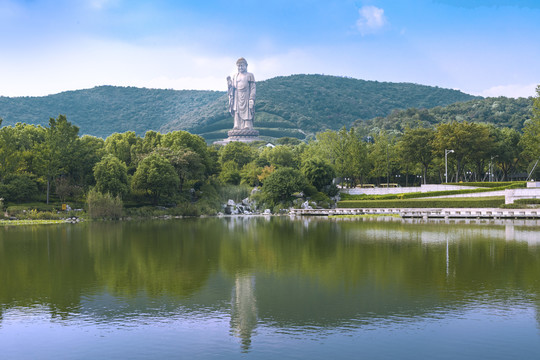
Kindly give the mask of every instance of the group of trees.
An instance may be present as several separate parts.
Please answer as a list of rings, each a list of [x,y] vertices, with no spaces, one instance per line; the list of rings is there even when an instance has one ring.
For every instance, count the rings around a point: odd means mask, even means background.
[[[256,186],[261,189],[254,198],[271,207],[289,204],[298,193],[324,202],[338,191],[331,181],[336,177],[341,178],[345,185],[394,182],[408,185],[431,182],[437,183],[445,180],[445,153],[448,159],[448,181],[484,181],[492,179],[509,180],[512,174],[521,173],[526,175],[540,156],[540,86],[530,119],[525,122],[522,132],[515,129],[488,124],[463,121],[451,121],[432,126],[407,127],[402,131],[381,131],[370,134],[356,128],[319,132],[313,141],[306,143],[293,138],[280,138],[277,146],[266,146],[264,142],[249,143],[232,142],[224,146],[208,145],[202,137],[183,131],[175,131],[164,134],[150,130],[142,138],[134,132],[115,133],[104,139],[86,135],[80,137],[78,127],[70,123],[64,115],[50,119],[47,127],[20,123],[0,128],[0,196],[8,202],[43,200],[49,203],[51,192],[63,201],[67,198],[81,197],[90,190],[139,202],[164,203],[168,204],[196,200],[204,185],[218,186],[222,184]]]
[[[217,172],[217,154],[205,142],[201,137],[182,131],[172,132],[164,135],[150,130],[143,138],[130,131],[121,134],[115,133],[104,140],[93,136],[78,136],[79,128],[69,122],[65,116],[61,115],[57,119],[51,118],[47,127],[19,123],[14,126],[7,126],[0,128],[0,197],[10,202],[45,200],[48,204],[51,190],[62,200],[83,194],[93,187],[98,191],[120,197],[133,196],[146,196],[156,203],[167,196],[181,193],[186,185],[193,186]]]
[[[354,128],[347,132],[345,128],[337,132],[328,131],[318,134],[316,144],[326,153],[325,158],[330,160],[338,175],[354,184],[369,182],[373,183],[394,182],[409,185],[413,182],[436,183],[445,181],[445,168],[448,167],[448,181],[467,181],[510,180],[514,177],[526,178],[538,163],[540,156],[540,86],[537,90],[538,95],[533,101],[528,117],[518,128],[500,126],[490,123],[451,120],[442,122],[419,121],[417,110],[411,111],[411,118],[405,122],[406,126],[401,130],[384,130],[378,129],[370,131],[365,127]],[[533,175],[536,179],[540,173],[538,165]],[[503,106],[493,101],[491,107],[495,108]],[[399,116],[403,117],[406,112],[401,112]],[[426,111],[426,117],[433,111]]]
[[[303,192],[326,199],[336,193],[336,189],[330,185],[335,174],[332,166],[314,156],[304,158],[303,153],[307,145],[295,139],[283,139],[288,145],[281,145],[273,148],[264,146],[264,142],[253,144],[233,142],[225,146],[208,146],[202,137],[183,131],[175,131],[164,134],[149,130],[144,137],[137,136],[135,132],[115,133],[105,139],[89,136],[78,136],[79,128],[69,122],[65,116],[61,115],[57,118],[51,118],[47,127],[19,123],[14,126],[0,127],[0,196],[8,203],[39,201],[49,202],[53,194],[60,200],[84,198],[87,193],[96,199],[95,191],[135,203],[173,204],[196,201],[207,190],[228,184],[235,185],[261,186],[259,198],[262,203],[273,206],[289,202],[295,193]]]

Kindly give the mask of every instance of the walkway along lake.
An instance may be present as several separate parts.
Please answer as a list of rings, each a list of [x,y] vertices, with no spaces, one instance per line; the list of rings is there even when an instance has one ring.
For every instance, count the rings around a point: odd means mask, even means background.
[[[0,227],[0,359],[93,359],[100,358],[131,359],[181,358],[214,359],[301,359],[357,358],[380,359],[479,359],[537,358],[540,353],[540,220],[437,220],[386,218],[330,219],[323,217],[264,217],[260,216],[161,220],[138,222],[95,222],[42,226]]]

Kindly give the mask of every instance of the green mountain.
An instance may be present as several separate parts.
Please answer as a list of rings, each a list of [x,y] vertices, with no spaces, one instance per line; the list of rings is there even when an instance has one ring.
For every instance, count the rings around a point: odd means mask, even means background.
[[[466,120],[472,122],[490,123],[502,127],[506,127],[521,130],[527,120],[531,118],[534,98],[518,98],[518,99],[502,97],[495,98],[475,99],[470,101],[457,103],[446,106],[439,106],[428,109],[423,109],[411,108],[404,110],[397,110],[385,117],[378,117],[365,121],[360,120],[356,121],[354,125],[365,130],[365,132],[377,132],[380,130],[396,130],[401,131],[407,127],[422,126],[427,127],[443,122]]]
[[[41,97],[18,97],[14,98],[0,97],[0,116],[3,120],[2,125],[12,125],[18,122],[47,126],[50,116],[55,118],[60,114],[65,114],[70,122],[80,127],[80,134],[88,134],[104,138],[115,132],[135,131],[138,135],[144,135],[147,130],[158,130],[165,124],[176,119],[182,115],[197,109],[220,98],[224,93],[215,91],[204,91],[151,89],[130,87],[101,86],[90,89],[63,92],[58,94]]]
[[[110,133],[132,130],[141,135],[150,130],[164,132],[176,130],[186,130],[204,136],[208,142],[225,138],[227,131],[232,128],[232,119],[227,110],[227,97],[225,92],[211,91],[181,91],[125,87],[101,86],[90,89],[73,91],[41,97],[20,97],[14,98],[0,97],[0,117],[4,120],[2,125],[10,125],[20,122],[47,125],[49,118],[65,114],[69,121],[81,128],[81,134],[89,134],[106,138]],[[471,100],[478,98],[458,91],[408,83],[396,83],[369,81],[341,77],[320,75],[294,75],[285,77],[279,77],[257,82],[257,93],[255,125],[262,136],[277,137],[290,136],[302,139],[325,129],[338,129],[344,126],[350,127],[357,120],[365,121],[377,117],[386,117],[395,109],[428,108]]]
[[[459,91],[407,83],[396,83],[369,81],[334,76],[314,75],[294,75],[285,77],[278,77],[257,83],[257,99],[254,125],[260,132],[261,136],[281,137],[288,136],[302,139],[317,132],[327,129],[336,130],[344,126],[350,127],[356,120],[366,120],[390,114],[394,109],[406,109],[411,107],[428,108],[478,98]],[[177,120],[165,125],[161,130],[168,131],[180,129],[187,124],[192,132],[200,134],[210,141],[224,138],[232,126],[232,120],[227,111],[227,97],[225,96],[191,113],[185,114]]]

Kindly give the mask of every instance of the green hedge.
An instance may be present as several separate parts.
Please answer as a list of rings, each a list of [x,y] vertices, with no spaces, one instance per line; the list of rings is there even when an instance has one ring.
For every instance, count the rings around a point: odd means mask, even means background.
[[[499,182],[490,184],[499,184],[500,186],[496,187],[477,189],[451,190],[440,191],[424,192],[403,193],[399,194],[373,195],[368,195],[364,194],[354,195],[343,193],[340,195],[342,200],[377,200],[408,199],[442,196],[452,195],[467,194],[479,193],[525,187],[525,182]],[[482,183],[474,183],[478,185]]]
[[[501,187],[508,188],[525,188],[526,186],[526,181],[508,181],[506,182],[474,182],[448,183],[448,185],[467,186],[483,187],[490,188],[497,188]]]
[[[336,205],[340,208],[484,208],[499,207],[504,204],[504,196],[498,196],[496,197],[485,197],[463,198],[422,199],[392,200],[347,200],[341,201]]]
[[[515,203],[518,204],[540,204],[540,199],[528,198],[526,199],[517,199],[513,202]]]

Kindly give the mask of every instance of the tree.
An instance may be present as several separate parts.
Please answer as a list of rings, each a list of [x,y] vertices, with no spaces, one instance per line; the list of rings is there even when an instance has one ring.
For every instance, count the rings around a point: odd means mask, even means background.
[[[324,187],[331,184],[335,175],[335,171],[333,167],[326,162],[320,159],[314,158],[315,159],[310,159],[304,162],[301,170],[307,181],[317,188],[318,191],[322,191]]]
[[[135,190],[140,190],[145,192],[151,196],[154,204],[157,204],[160,199],[165,195],[173,195],[179,184],[179,179],[174,168],[169,161],[163,156],[156,153],[152,153],[140,162],[132,178],[132,188]]]
[[[292,168],[282,167],[272,172],[265,180],[261,189],[263,196],[263,200],[271,206],[275,206],[281,203],[284,204],[289,202],[292,198],[292,194],[302,191],[306,187],[307,183],[306,179],[300,171]]]
[[[15,174],[10,174],[4,178],[4,184],[0,184],[1,197],[2,197],[9,201],[18,202],[26,202],[35,200],[38,192],[38,190],[35,178],[32,174],[24,173],[19,173]]]
[[[179,178],[179,191],[182,192],[185,182],[192,180],[203,180],[205,167],[199,154],[188,148],[182,148],[175,150],[163,147],[157,147],[154,151],[168,159],[173,166]]]
[[[272,165],[277,168],[282,167],[287,167],[298,168],[300,164],[300,160],[298,154],[294,152],[293,147],[285,145],[281,145],[274,147],[268,147],[264,148],[260,155],[259,164]]]
[[[490,161],[492,165],[492,172],[494,162],[503,171],[502,181],[505,181],[509,179],[509,174],[517,169],[518,165],[520,162],[523,149],[520,142],[521,136],[517,130],[509,128],[494,128],[495,147],[491,156]]]
[[[366,145],[359,137],[355,129],[353,127],[348,132],[344,126],[342,129],[337,132],[330,130],[317,134],[315,142],[312,149],[307,151],[312,153],[312,156],[319,157],[329,161],[334,168],[338,177],[350,179],[350,183],[358,180],[362,182],[364,177],[367,173],[368,166],[367,151]]]
[[[414,128],[416,129],[407,128],[403,134],[399,141],[400,151],[401,156],[407,163],[414,164],[421,163],[423,170],[423,176],[424,184],[426,184],[429,165],[432,163],[434,154],[433,141],[435,137],[435,131],[430,128]]]
[[[453,150],[452,158],[456,160],[456,181],[465,178],[464,170],[467,160],[476,165],[477,173],[481,171],[484,163],[489,157],[492,152],[494,142],[490,137],[489,129],[486,125],[482,124],[471,123],[466,121],[461,122],[453,121],[454,122],[439,124],[436,129],[436,133],[434,141],[434,146],[440,157],[444,156],[445,150]]]
[[[246,184],[250,186],[258,186],[260,182],[259,177],[263,173],[263,168],[257,165],[256,161],[252,161],[244,166],[240,171],[241,181],[242,184]]]
[[[59,198],[61,202],[65,202],[67,198],[71,196],[75,197],[82,193],[82,188],[74,183],[72,179],[68,176],[61,176],[55,179],[55,187],[56,193]]]
[[[131,149],[136,148],[138,143],[143,142],[141,138],[137,136],[135,132],[131,131],[128,131],[124,133],[114,133],[105,139],[105,149],[108,154],[112,154],[121,161],[125,163],[128,169],[128,173],[132,174],[135,171],[138,161],[135,157],[136,152]]]
[[[207,177],[219,172],[219,166],[215,152],[208,147],[204,139],[198,135],[191,134],[185,131],[174,131],[161,136],[161,147],[169,148],[172,150],[190,150],[199,155],[201,161],[204,166],[204,176]]]
[[[109,193],[113,196],[118,196],[123,197],[128,193],[129,189],[128,184],[127,167],[125,164],[112,154],[108,154],[101,159],[94,167],[93,171],[96,182],[96,190],[104,194]]]
[[[87,135],[85,135],[78,139],[79,143],[79,151],[78,174],[72,174],[74,178],[78,179],[82,186],[87,187],[95,184],[94,169],[95,165],[102,159],[105,153],[105,142],[103,139]]]
[[[537,96],[535,97],[533,109],[533,114],[532,118],[526,121],[523,131],[523,135],[521,140],[521,144],[523,147],[523,154],[526,159],[530,161],[537,161],[540,157],[540,85],[536,88]]]
[[[17,142],[16,129],[10,126],[7,126],[0,129],[0,181],[10,174],[12,174],[24,168],[23,157]]]
[[[233,161],[237,164],[238,168],[242,168],[242,167],[250,162],[254,159],[254,150],[246,143],[235,141],[229,143],[221,149],[220,156],[220,161],[222,165],[229,161]]]
[[[389,183],[391,175],[397,173],[400,166],[400,160],[398,154],[396,135],[382,130],[380,133],[374,136],[373,144],[369,145],[369,157],[372,167],[370,172],[371,176],[376,178],[378,183],[382,179],[387,180],[383,182]]]
[[[240,183],[241,179],[240,171],[236,162],[232,160],[228,160],[222,165],[222,169],[219,178],[222,182],[228,184],[237,185]]]
[[[36,146],[39,156],[39,162],[42,174],[45,176],[47,184],[47,205],[49,202],[51,181],[61,174],[70,174],[77,165],[79,149],[78,136],[79,128],[67,121],[66,115],[59,115],[58,119],[50,118],[49,123],[49,127],[45,129],[45,133],[44,142]]]

